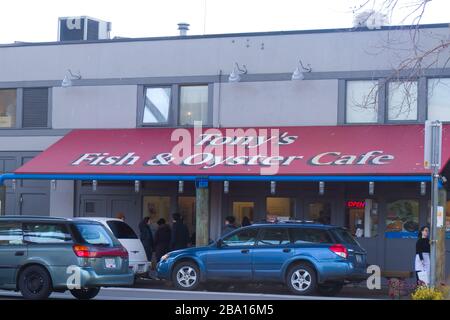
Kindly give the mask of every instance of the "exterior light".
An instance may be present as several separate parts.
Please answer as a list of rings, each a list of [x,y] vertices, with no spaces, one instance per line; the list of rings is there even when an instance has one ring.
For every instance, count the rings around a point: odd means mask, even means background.
[[[79,72],[77,73],[79,74],[73,74],[71,70],[69,69],[68,68],[68,72],[64,77],[61,84],[62,87],[65,88],[73,86],[73,81],[71,80],[79,80],[82,78]]]
[[[12,190],[16,190],[16,179],[13,179],[11,183],[12,183],[11,188],[12,186]]]
[[[420,185],[420,193],[422,196],[426,195],[426,184],[425,182],[421,182]]]
[[[56,179],[55,181],[54,179],[50,181],[51,187],[52,190],[56,190],[56,185],[57,187]]]
[[[93,180],[92,183],[92,189],[94,192],[97,191],[97,187],[98,183],[97,180]]]
[[[271,194],[275,194],[276,192],[276,181],[271,181],[270,184],[270,192]]]
[[[310,73],[312,70],[312,69],[309,64],[305,67],[302,62],[300,59],[298,65],[294,71],[292,75],[291,80],[295,81],[296,80],[304,80],[304,72]]]
[[[135,192],[138,193],[139,193],[140,187],[140,182],[139,180],[135,180],[134,187]]]
[[[178,193],[183,193],[184,191],[184,181],[179,180],[181,181],[178,182]]]
[[[235,63],[235,66],[233,70],[229,76],[228,81],[231,82],[239,82],[241,79],[241,75],[243,74],[247,74],[247,70],[245,65],[242,65],[242,68],[239,67],[238,63]]]
[[[325,183],[324,181],[320,181],[319,184],[319,193],[320,195],[324,195],[325,191]]]
[[[369,182],[369,195],[374,195],[375,185],[373,181]]]
[[[224,181],[224,187],[223,185],[224,189],[224,193],[227,194],[229,193],[229,181]]]

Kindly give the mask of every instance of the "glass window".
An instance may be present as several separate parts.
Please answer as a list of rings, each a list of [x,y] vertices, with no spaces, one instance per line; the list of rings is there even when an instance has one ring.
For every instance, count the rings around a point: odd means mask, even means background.
[[[204,85],[205,86],[182,86],[180,89],[180,97],[179,120],[179,125],[193,125],[195,121],[202,121],[203,125],[208,123],[208,86]]]
[[[62,224],[54,224],[32,223],[24,224],[24,240],[29,243],[57,243],[72,242],[72,238],[70,234],[67,229],[66,225]]]
[[[327,202],[313,202],[315,203],[310,203],[308,204],[307,219],[318,223],[327,224],[331,224],[331,203]]]
[[[419,200],[401,199],[403,200],[392,201],[387,204],[386,229],[385,236],[388,238],[416,238],[419,227]]]
[[[351,234],[345,229],[341,228],[335,228],[337,229],[333,229],[334,233],[342,243],[354,245],[358,245],[358,244]]]
[[[117,239],[138,239],[137,235],[136,234],[131,227],[126,224],[126,223],[119,221],[107,221],[107,223],[112,232]]]
[[[315,228],[305,228],[290,228],[290,234],[291,240],[293,244],[314,243],[334,243],[328,231],[323,229]]]
[[[0,128],[11,128],[16,126],[16,118],[17,98],[16,89],[0,89]]]
[[[103,226],[98,224],[84,224],[77,223],[75,226],[79,233],[81,237],[83,242],[87,244],[98,245],[109,246],[113,246],[117,244]]]
[[[178,210],[181,215],[182,215],[184,222],[188,228],[190,234],[193,234],[195,230],[196,225],[196,218],[195,220],[196,212],[196,205],[195,196],[182,196],[178,197]]]
[[[251,224],[254,220],[254,209],[255,203],[253,202],[247,201],[249,202],[243,201],[233,201],[232,206],[232,210],[233,210],[232,214],[236,219],[236,223],[240,225],[242,225],[242,221],[243,222],[245,217],[247,217],[250,221]]]
[[[427,119],[431,120],[450,121],[450,79],[449,78],[445,79],[428,79],[428,115]]]
[[[22,228],[20,223],[12,222],[0,222],[0,246],[9,245],[19,245],[23,244],[23,233]]]
[[[288,220],[294,217],[294,207],[295,199],[293,198],[272,197],[268,197],[266,200],[267,215],[266,219],[269,221],[282,220]]]
[[[158,88],[146,88],[145,93],[145,100],[143,118],[143,124],[167,124],[169,121],[169,113],[171,102],[171,87],[160,87]]]
[[[378,81],[371,81],[347,81],[346,86],[346,123],[376,123],[378,118]]]
[[[389,82],[388,91],[388,120],[395,121],[403,121],[408,120],[413,121],[418,119],[417,96],[417,81],[395,81]]]
[[[290,243],[288,232],[287,228],[267,228],[262,230],[262,235],[260,239],[258,240],[257,245],[262,246],[271,246],[286,245]]]
[[[252,229],[242,230],[231,234],[226,236],[223,240],[223,242],[222,242],[224,246],[253,246],[255,243],[258,231],[258,230],[254,228],[250,228]]]
[[[346,209],[346,226],[352,235],[358,238],[365,237],[373,237],[377,235],[378,227],[378,204],[374,201],[370,199],[362,200],[356,199],[346,201],[345,205]]]

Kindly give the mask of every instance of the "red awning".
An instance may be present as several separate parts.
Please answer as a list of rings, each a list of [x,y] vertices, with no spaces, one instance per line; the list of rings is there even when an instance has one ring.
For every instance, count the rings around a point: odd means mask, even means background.
[[[186,175],[206,176],[211,175],[259,175],[263,174],[294,175],[419,175],[431,173],[423,167],[423,155],[424,125],[367,125],[363,126],[334,126],[255,128],[188,129],[154,128],[74,130],[14,172],[18,174],[47,174]],[[443,131],[443,165],[450,157],[450,126],[445,125]]]

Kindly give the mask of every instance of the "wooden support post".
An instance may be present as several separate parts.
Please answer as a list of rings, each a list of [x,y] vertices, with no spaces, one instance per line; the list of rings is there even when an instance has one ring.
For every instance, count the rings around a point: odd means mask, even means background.
[[[436,258],[436,287],[446,282],[445,270],[445,263],[446,257],[445,259],[446,252],[445,248],[446,236],[446,214],[447,196],[447,192],[445,188],[441,188],[439,191],[438,201],[438,205],[444,207],[444,220],[443,227],[438,227],[436,237],[437,235]]]
[[[210,227],[209,218],[209,189],[206,181],[206,186],[199,183],[196,184],[196,246],[204,246],[209,244],[209,225]]]

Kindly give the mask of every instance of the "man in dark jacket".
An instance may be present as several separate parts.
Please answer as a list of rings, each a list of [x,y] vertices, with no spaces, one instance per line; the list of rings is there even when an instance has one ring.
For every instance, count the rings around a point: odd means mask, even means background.
[[[145,250],[147,256],[147,260],[151,262],[152,261],[153,245],[154,247],[153,239],[153,235],[149,223],[150,225],[150,218],[148,217],[144,217],[144,218],[139,224],[140,238]]]
[[[158,223],[158,228],[155,234],[154,244],[155,248],[155,253],[156,263],[158,263],[163,255],[170,251],[171,237],[171,231],[170,226],[166,223],[165,219],[162,218],[158,220],[157,225]]]
[[[238,228],[237,227],[235,224],[235,217],[233,216],[227,216],[225,219],[225,225],[222,230],[222,237],[228,234]]]
[[[171,250],[175,250],[187,248],[190,240],[188,228],[187,227],[183,222],[179,213],[175,213],[172,215],[173,219],[172,231],[171,242]]]

